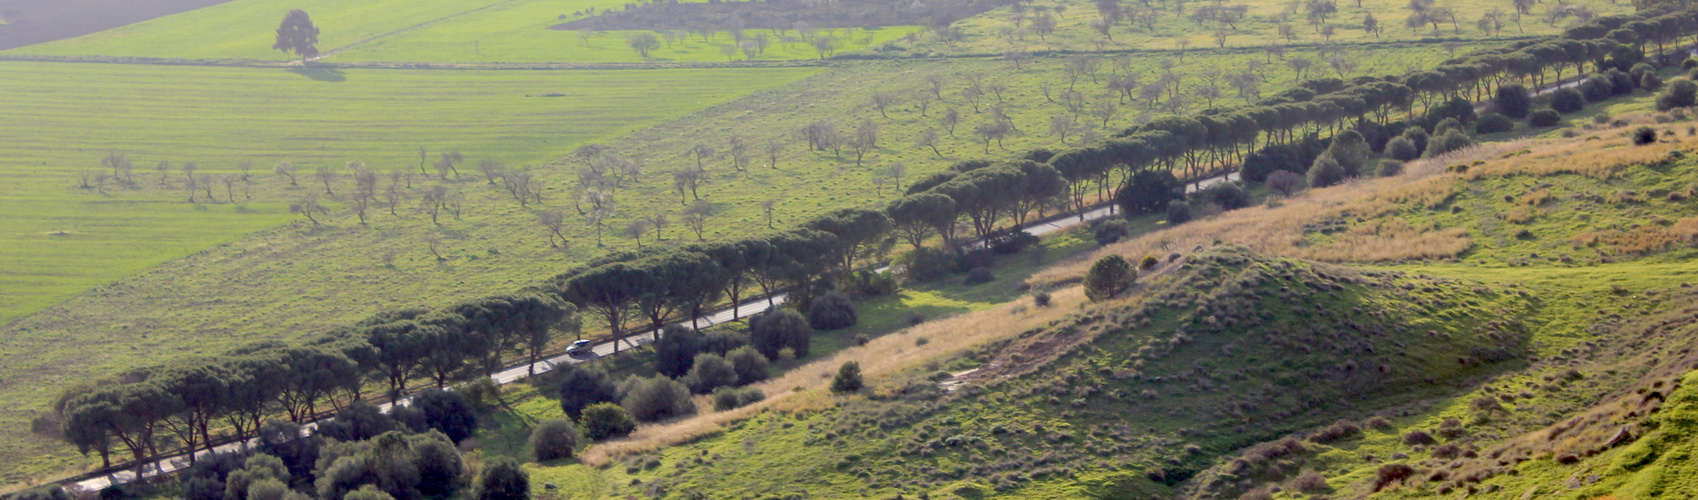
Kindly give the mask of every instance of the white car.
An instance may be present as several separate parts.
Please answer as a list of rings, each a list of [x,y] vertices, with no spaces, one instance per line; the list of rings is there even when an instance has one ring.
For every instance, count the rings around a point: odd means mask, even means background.
[[[572,355],[586,354],[590,352],[592,348],[592,343],[588,340],[577,340],[568,347],[566,351],[567,354]]]

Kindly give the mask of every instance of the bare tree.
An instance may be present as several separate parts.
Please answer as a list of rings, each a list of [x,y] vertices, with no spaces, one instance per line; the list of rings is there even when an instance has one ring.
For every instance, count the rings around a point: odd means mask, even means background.
[[[855,154],[857,167],[861,166],[865,154],[877,148],[878,136],[878,126],[870,120],[863,120],[857,127],[848,145]]]
[[[160,176],[159,181],[159,187],[164,188],[168,187],[168,180],[171,167],[170,163],[167,161],[160,161],[155,166],[154,171]]]
[[[977,81],[972,81],[969,85],[964,88],[961,93],[963,98],[968,101],[976,112],[980,112],[980,100],[986,95],[981,83]]]
[[[649,219],[651,227],[654,229],[656,236],[656,241],[665,241],[663,230],[671,226],[671,221],[667,212],[658,212]]]
[[[767,140],[765,151],[769,160],[769,167],[775,169],[778,167],[778,158],[784,151],[787,145],[783,139],[779,138],[771,138]]]
[[[915,100],[918,104],[921,117],[927,116],[929,107],[935,98],[932,94],[922,89],[921,91],[915,92]]]
[[[565,219],[564,213],[557,210],[543,210],[536,213],[538,223],[548,230],[549,243],[551,247],[557,247],[566,244],[567,240],[562,231]],[[560,240],[560,244],[555,243],[556,238]]]
[[[421,206],[431,217],[433,224],[440,225],[439,216],[442,211],[448,204],[448,199],[450,195],[447,187],[440,185],[436,185],[427,190],[421,199]]]
[[[933,74],[927,76],[925,79],[929,86],[934,98],[942,100],[941,92],[944,85],[944,80],[941,75]]]
[[[1063,114],[1051,115],[1049,122],[1051,134],[1058,136],[1061,142],[1066,143],[1068,135],[1076,129],[1077,125],[1075,120],[1071,115]]]
[[[367,168],[362,162],[349,162],[346,167],[351,171],[356,184],[352,199],[355,211],[362,225],[367,223],[366,213],[371,203],[375,199],[378,181],[376,173]]]
[[[289,209],[291,214],[300,215],[308,219],[316,227],[320,225],[319,221],[316,219],[315,214],[323,214],[329,211],[319,203],[316,194],[312,194],[291,203]]]
[[[647,233],[651,223],[645,218],[638,218],[633,220],[621,230],[620,235],[626,238],[631,239],[635,242],[639,251],[642,247],[642,237]]]
[[[679,195],[681,199],[681,204],[687,205],[689,200],[684,198],[686,192],[695,200],[700,200],[698,192],[699,187],[706,182],[707,178],[699,171],[686,168],[673,173],[674,189]]]
[[[695,144],[689,148],[686,154],[693,157],[694,161],[699,172],[705,172],[705,161],[717,158],[720,154],[713,148],[704,144]]]
[[[980,137],[984,144],[984,151],[988,155],[990,142],[995,141],[999,148],[1006,150],[1003,145],[1002,141],[1010,131],[1007,123],[1002,121],[992,121],[976,126],[974,132]]]
[[[709,219],[717,214],[717,210],[712,203],[705,200],[697,200],[682,212],[681,218],[686,227],[697,235],[699,241],[705,241],[705,229]]]
[[[480,172],[486,177],[486,180],[489,185],[494,185],[496,179],[501,177],[505,171],[505,167],[498,162],[489,159],[485,159],[480,162],[478,167]]]
[[[387,205],[392,216],[398,216],[396,209],[399,203],[404,196],[401,185],[403,173],[398,170],[390,173],[390,182],[383,194],[384,201]]]
[[[761,203],[763,214],[769,229],[774,228],[774,224],[775,212],[777,200],[773,199],[767,199]]]
[[[332,183],[338,176],[334,167],[321,165],[317,167],[314,173],[314,177],[321,182],[325,189],[327,195],[335,195],[332,191]]]
[[[748,149],[748,145],[742,136],[738,135],[734,135],[728,139],[728,152],[732,159],[734,167],[737,171],[745,171],[749,160]]]
[[[880,91],[873,93],[871,98],[872,102],[883,118],[889,119],[886,113],[886,108],[893,105],[898,102],[898,97],[893,93]]]
[[[460,175],[456,167],[458,163],[464,160],[464,156],[457,150],[440,153],[436,166],[440,179],[446,179],[449,171],[453,172],[457,180]]]
[[[112,169],[112,178],[125,181],[129,180],[129,174],[133,167],[131,162],[123,153],[116,151],[110,151],[101,161],[102,166],[108,168]]]
[[[884,171],[885,176],[892,180],[896,189],[900,191],[902,181],[907,174],[907,168],[902,162],[896,162],[887,166]]]
[[[916,147],[925,147],[930,149],[939,157],[944,157],[937,148],[937,144],[940,139],[939,135],[935,129],[927,128],[920,132],[916,137],[915,141]]]
[[[240,179],[239,174],[226,174],[219,177],[219,180],[226,190],[228,200],[231,204],[235,202],[233,191],[233,187]]]
[[[193,162],[185,162],[181,168],[181,170],[185,178],[185,186],[189,192],[189,202],[196,203],[196,194],[198,187],[198,181],[196,177],[196,173],[198,169],[198,165]]]
[[[947,130],[949,135],[953,137],[953,135],[955,128],[961,121],[961,115],[955,108],[950,108],[945,110],[940,122]]]

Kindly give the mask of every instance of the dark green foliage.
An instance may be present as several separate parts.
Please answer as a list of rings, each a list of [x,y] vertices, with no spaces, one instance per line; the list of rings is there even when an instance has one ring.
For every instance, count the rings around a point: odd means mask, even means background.
[[[1041,238],[1014,227],[1003,229],[986,235],[986,243],[989,249],[996,255],[1012,255],[1041,244]]]
[[[530,498],[528,473],[514,460],[504,457],[498,457],[486,463],[478,478],[473,498],[477,500],[526,500]]]
[[[1376,175],[1380,177],[1390,177],[1399,175],[1403,172],[1404,162],[1392,159],[1384,159],[1379,162],[1376,168]]]
[[[1093,238],[1099,246],[1115,243],[1130,235],[1131,231],[1129,224],[1123,218],[1108,218],[1100,221],[1093,226]]]
[[[860,391],[864,386],[861,371],[858,363],[853,361],[847,361],[841,365],[831,384],[830,389],[833,393],[842,394]]]
[[[1632,130],[1629,134],[1632,141],[1635,145],[1647,145],[1656,143],[1657,139],[1658,133],[1655,129],[1648,126],[1641,126]]]
[[[1698,58],[1690,57],[1682,61],[1681,66],[1682,69],[1689,70],[1698,69]]]
[[[1089,270],[1084,279],[1084,293],[1091,301],[1099,301],[1114,297],[1119,292],[1135,282],[1137,272],[1123,257],[1117,254],[1112,254],[1098,259]]]
[[[1511,118],[1505,115],[1496,113],[1487,113],[1481,117],[1476,124],[1475,131],[1480,134],[1487,134],[1503,132],[1507,132],[1514,129],[1515,123]]]
[[[1353,130],[1347,130],[1340,133],[1332,139],[1324,155],[1332,157],[1336,161],[1344,168],[1347,177],[1354,177],[1359,176],[1371,154],[1371,150],[1364,140],[1360,133]]]
[[[1434,126],[1432,133],[1434,137],[1442,136],[1451,131],[1461,131],[1466,132],[1466,128],[1463,122],[1452,118],[1447,118]],[[1431,141],[1428,146],[1431,147]]]
[[[691,400],[691,392],[683,383],[657,375],[652,377],[630,377],[620,384],[620,404],[638,421],[651,422],[695,414],[695,407]]]
[[[48,485],[24,490],[13,494],[8,498],[11,500],[71,500],[74,498],[59,485]]]
[[[976,285],[990,282],[995,280],[995,276],[989,268],[983,267],[979,267],[971,270],[968,274],[963,283],[967,285]]]
[[[1642,73],[1637,67],[1632,75],[1615,69],[1609,70],[1606,75],[1610,82],[1612,95],[1628,95],[1638,88],[1644,74],[1657,74],[1654,69]],[[1654,84],[1661,84],[1660,80],[1656,80]],[[1644,66],[1649,69],[1648,65],[1639,65]]]
[[[726,355],[736,349],[750,345],[749,336],[745,333],[728,329],[710,329],[703,335],[703,352],[711,352],[717,354]]]
[[[1567,114],[1577,112],[1584,108],[1586,101],[1585,96],[1578,90],[1571,88],[1563,88],[1550,93],[1550,108],[1560,113]]]
[[[731,362],[721,356],[710,353],[700,353],[694,360],[692,367],[685,376],[678,380],[685,385],[695,394],[707,394],[720,387],[737,385],[738,375]]]
[[[788,309],[782,309],[751,317],[749,321],[751,333],[750,345],[769,359],[778,359],[779,351],[785,348],[791,348],[797,357],[807,356],[812,328],[801,314]]]
[[[1400,136],[1390,140],[1385,149],[1385,155],[1390,158],[1403,161],[1410,161],[1419,158],[1420,152],[1410,138],[1405,136]]]
[[[1247,155],[1240,170],[1241,179],[1250,182],[1262,182],[1275,171],[1284,170],[1301,174],[1330,145],[1329,141],[1311,138],[1287,144],[1275,144],[1264,147]]]
[[[1466,99],[1458,98],[1452,98],[1428,110],[1424,117],[1425,123],[1431,128],[1443,120],[1453,118],[1465,124],[1474,122],[1476,118],[1474,104]]]
[[[291,476],[289,471],[282,460],[274,456],[263,454],[255,454],[247,458],[242,469],[232,472],[225,480],[225,494],[227,498],[248,498],[252,487],[258,483],[268,480],[277,481],[288,481]]]
[[[1429,158],[1438,156],[1475,145],[1473,139],[1463,131],[1453,129],[1434,137],[1423,156]]]
[[[759,388],[740,388],[722,387],[713,391],[712,398],[715,411],[726,411],[758,402],[765,399],[765,394]]]
[[[1577,86],[1579,90],[1587,102],[1598,102],[1609,98],[1615,95],[1612,84],[1607,76],[1599,74],[1591,74]]]
[[[1663,81],[1656,72],[1647,72],[1636,82],[1638,87],[1650,92],[1654,92],[1658,90],[1662,87]]]
[[[1218,182],[1198,192],[1196,196],[1204,202],[1216,205],[1225,210],[1235,210],[1249,206],[1249,196],[1242,188],[1235,183],[1229,182]]]
[[[654,342],[656,371],[664,375],[674,378],[682,376],[689,370],[697,355],[702,349],[702,335],[691,328],[679,325],[670,325],[663,329],[660,338]]]
[[[425,419],[423,412],[416,407],[408,406],[394,406],[387,415],[397,423],[397,430],[402,430],[416,433],[421,432],[428,432],[430,428],[429,424]]]
[[[1510,83],[1499,87],[1493,100],[1496,112],[1508,117],[1516,119],[1526,118],[1532,109],[1532,100],[1528,91],[1523,85]]]
[[[1050,307],[1052,299],[1052,295],[1047,292],[1040,291],[1032,295],[1034,305],[1038,307]]]
[[[458,392],[435,389],[428,389],[414,396],[411,404],[421,410],[428,425],[433,429],[440,431],[455,443],[471,436],[475,431],[478,419],[476,409],[462,396]]]
[[[1561,121],[1561,115],[1553,109],[1549,108],[1540,108],[1530,113],[1528,119],[1528,123],[1530,127],[1543,128],[1558,125]]]
[[[459,452],[446,436],[439,433],[432,432],[408,437],[413,458],[413,465],[419,473],[420,478],[418,490],[426,496],[443,497],[460,490],[463,486],[464,462]]]
[[[1131,177],[1130,184],[1116,194],[1116,204],[1128,215],[1155,213],[1167,206],[1169,201],[1184,200],[1184,185],[1167,169],[1146,169],[1135,172]]]
[[[599,403],[616,401],[616,386],[605,372],[574,364],[557,366],[559,381],[559,396],[563,411],[568,417],[576,418],[584,408]]]
[[[943,194],[923,192],[900,198],[890,203],[885,211],[897,232],[915,248],[921,248],[923,242],[930,236],[943,233],[943,230],[954,224],[959,214],[955,200]]]
[[[1417,153],[1425,150],[1430,139],[1430,135],[1427,130],[1422,127],[1416,126],[1411,126],[1403,131],[1399,136],[1406,138],[1412,142],[1416,149]]]
[[[561,419],[551,419],[541,423],[533,430],[528,442],[532,459],[539,462],[572,458],[574,454],[580,438],[577,428],[569,420]]]
[[[807,318],[809,326],[817,330],[835,330],[853,326],[858,320],[856,308],[848,296],[837,292],[831,292],[823,295],[814,301],[808,309]]]
[[[365,484],[358,489],[347,493],[343,498],[345,500],[394,500],[394,497],[370,484]]]
[[[842,283],[843,289],[857,297],[874,297],[895,294],[899,289],[899,285],[893,273],[889,271],[879,272],[868,269],[858,270],[846,277]]]
[[[1345,177],[1345,171],[1336,161],[1329,157],[1324,156],[1317,159],[1308,172],[1306,179],[1309,186],[1316,188],[1328,187],[1342,182]]]
[[[287,13],[277,29],[273,49],[289,53],[293,53],[300,57],[302,61],[318,56],[316,46],[319,29],[315,26],[307,13],[300,9],[294,9]]]
[[[1672,80],[1656,97],[1656,108],[1660,111],[1667,111],[1675,108],[1690,107],[1698,104],[1698,84],[1689,79],[1682,78]]]
[[[325,437],[345,441],[355,441],[366,440],[394,429],[397,425],[393,419],[383,413],[375,406],[363,401],[357,401],[343,408],[337,414],[335,419],[320,422],[316,433]]]
[[[359,489],[363,485],[369,485],[399,500],[411,500],[428,497],[440,497],[452,494],[461,488],[464,462],[451,442],[441,433],[405,435],[399,432],[389,432],[367,441],[334,443],[326,446],[314,475],[316,490],[321,498],[337,498]]]
[[[596,403],[583,409],[579,423],[582,436],[588,439],[598,441],[606,439],[626,436],[636,428],[637,424],[626,409],[613,403]]]
[[[743,346],[729,352],[725,357],[732,365],[737,377],[736,385],[745,385],[765,380],[769,375],[769,360],[753,348],[748,346]]]
[[[928,247],[922,247],[898,256],[893,263],[894,268],[904,280],[915,282],[928,282],[942,278],[950,274],[955,266],[956,258],[955,253],[947,249]]]
[[[320,457],[321,451],[326,441],[319,436],[302,436],[301,425],[283,421],[268,423],[256,432],[259,441],[256,451],[279,458],[288,469],[291,476],[304,477],[310,475]]]
[[[1165,221],[1171,226],[1185,223],[1192,220],[1192,213],[1190,205],[1180,200],[1170,201],[1165,211]]]

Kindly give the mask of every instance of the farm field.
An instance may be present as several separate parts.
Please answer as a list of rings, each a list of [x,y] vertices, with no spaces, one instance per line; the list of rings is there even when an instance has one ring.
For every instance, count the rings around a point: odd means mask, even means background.
[[[266,328],[247,312],[231,317],[215,310],[242,302],[254,307],[280,297],[317,303],[325,275],[266,278],[267,266],[288,266],[311,252],[276,258],[294,251],[274,244],[313,246],[333,233],[261,231],[277,239],[243,237],[296,219],[287,206],[310,193],[316,167],[362,161],[377,169],[418,171],[417,147],[461,150],[475,160],[461,171],[472,175],[475,162],[492,159],[517,166],[542,164],[584,142],[605,139],[764,87],[808,76],[814,69],[514,72],[351,70],[304,75],[276,69],[260,69],[6,62],[0,92],[10,104],[0,133],[8,137],[0,206],[11,215],[1,222],[0,320],[6,333],[0,349],[0,389],[6,400],[43,402],[57,390],[37,382],[65,383],[99,373],[264,336],[293,336],[302,324],[325,326],[281,308],[264,313],[282,321]],[[8,478],[63,467],[64,455],[43,451],[59,444],[17,435],[7,438]],[[188,203],[182,165],[196,161],[203,175],[238,175],[241,161],[258,164],[249,179],[213,189],[213,202]],[[123,151],[135,164],[133,185],[112,181],[85,190],[78,187],[81,172],[105,172],[100,159],[113,150]],[[133,300],[124,310],[104,309],[102,333],[45,327],[93,311],[73,304],[105,298]],[[348,295],[326,305],[350,315],[367,313],[388,302],[432,295],[427,286],[375,296]],[[201,279],[223,291],[172,307],[156,302]],[[150,269],[170,275],[155,288],[100,287]],[[242,257],[209,274],[204,258],[230,250]],[[271,172],[271,165],[286,161],[298,166],[299,187]],[[4,419],[24,427],[33,404],[8,405]],[[364,256],[357,265],[368,269],[384,256],[380,247],[346,250]],[[20,319],[92,288],[99,289],[52,312]],[[578,257],[545,250],[539,258],[559,262]],[[401,212],[417,223],[416,193]],[[466,242],[464,251],[481,253],[499,246]],[[404,274],[384,279],[382,287],[402,287]],[[171,164],[163,182],[153,166],[162,160]],[[322,263],[303,262],[305,268],[331,270]],[[480,274],[474,267],[449,282]],[[178,321],[190,317],[207,320],[192,326]],[[477,288],[457,288],[452,294],[473,294]],[[416,269],[422,274],[436,274],[433,265]],[[422,243],[432,236],[414,235],[407,240]],[[509,268],[538,264],[510,261]]]

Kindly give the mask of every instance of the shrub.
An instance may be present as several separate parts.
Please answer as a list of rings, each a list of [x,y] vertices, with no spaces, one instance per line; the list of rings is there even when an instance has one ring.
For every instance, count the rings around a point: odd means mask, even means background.
[[[1052,297],[1049,293],[1040,291],[1033,295],[1033,302],[1035,306],[1042,308],[1051,306]]]
[[[1425,116],[1426,123],[1433,126],[1447,119],[1454,119],[1464,124],[1475,122],[1476,117],[1473,103],[1466,99],[1460,98],[1453,98],[1428,110]]]
[[[1136,278],[1136,272],[1128,262],[1117,253],[1102,257],[1091,266],[1084,279],[1084,293],[1091,301],[1098,301],[1111,298],[1120,291],[1134,283]]]
[[[1292,481],[1290,488],[1305,493],[1315,493],[1327,491],[1328,487],[1325,477],[1315,472],[1307,472],[1300,475]]]
[[[903,280],[914,282],[927,282],[943,278],[951,273],[955,265],[957,256],[954,252],[942,248],[922,247],[898,256],[893,265]]]
[[[1629,134],[1632,141],[1635,145],[1647,145],[1656,143],[1658,132],[1654,129],[1648,126],[1641,126],[1632,130]]]
[[[1280,170],[1269,175],[1265,184],[1269,189],[1284,196],[1289,197],[1303,190],[1305,186],[1305,181],[1301,175],[1290,171]]]
[[[1370,149],[1359,132],[1352,130],[1346,130],[1334,136],[1325,153],[1336,161],[1344,168],[1347,177],[1359,176],[1371,153]],[[1456,118],[1447,118],[1446,121],[1456,120]]]
[[[790,348],[795,356],[806,356],[808,352],[810,337],[813,332],[806,319],[794,311],[786,308],[750,317],[750,326],[751,334],[750,345],[770,360],[778,360],[781,349]]]
[[[844,284],[846,289],[853,295],[863,297],[873,297],[893,294],[900,288],[892,272],[875,272],[871,270],[859,270],[851,274]]]
[[[1587,102],[1596,102],[1604,100],[1614,95],[1613,86],[1606,76],[1599,74],[1591,74],[1577,86]]]
[[[1380,177],[1393,177],[1401,174],[1404,166],[1404,162],[1393,159],[1384,159],[1379,162],[1376,167],[1376,175]]]
[[[1165,220],[1171,226],[1185,223],[1192,220],[1192,214],[1191,207],[1186,202],[1175,200],[1169,203],[1166,209]]]
[[[1387,464],[1377,468],[1373,491],[1378,491],[1395,482],[1401,481],[1414,475],[1414,469],[1408,465],[1402,464]]]
[[[735,388],[723,387],[714,391],[712,398],[715,411],[726,411],[758,402],[765,399],[764,392],[757,388]]]
[[[1331,425],[1318,431],[1315,435],[1311,436],[1310,440],[1319,443],[1328,443],[1344,439],[1360,436],[1361,432],[1359,426],[1347,420],[1341,419]]]
[[[621,404],[637,421],[650,422],[695,414],[695,406],[692,402],[690,390],[683,383],[658,375],[648,378],[633,376],[626,379],[620,386]]]
[[[1432,132],[1433,137],[1442,136],[1451,131],[1465,131],[1464,124],[1458,120],[1451,118],[1439,122],[1434,128]],[[1431,147],[1430,141],[1428,146]]]
[[[496,457],[487,464],[479,475],[473,497],[476,500],[530,500],[529,488],[529,474],[513,460],[505,457]]]
[[[1139,268],[1142,270],[1148,270],[1153,268],[1159,264],[1159,260],[1154,256],[1147,256],[1141,260]]]
[[[1141,169],[1132,174],[1130,184],[1116,193],[1116,204],[1128,215],[1135,215],[1153,213],[1168,205],[1169,201],[1185,199],[1185,186],[1167,169]]]
[[[543,422],[535,428],[531,434],[528,442],[532,459],[538,462],[572,458],[580,438],[577,428],[567,419],[551,419]]]
[[[864,384],[858,362],[848,361],[841,365],[831,384],[830,389],[833,393],[842,394],[856,392],[862,389]]]
[[[1412,139],[1406,136],[1400,136],[1390,140],[1387,144],[1385,151],[1385,155],[1390,158],[1405,161],[1410,161],[1419,158],[1420,152]]]
[[[1682,68],[1688,70],[1698,69],[1698,57],[1690,57],[1680,63]]]
[[[1130,235],[1131,231],[1130,226],[1123,218],[1111,217],[1098,222],[1093,227],[1093,238],[1099,246],[1105,246],[1117,242]]]
[[[1345,177],[1345,172],[1338,162],[1328,156],[1322,156],[1316,160],[1309,170],[1307,176],[1307,182],[1312,187],[1320,188],[1335,185],[1343,181]]]
[[[1698,84],[1692,80],[1682,78],[1673,80],[1659,93],[1656,99],[1656,108],[1660,111],[1666,111],[1677,108],[1691,107],[1698,104]]]
[[[1472,146],[1474,142],[1472,138],[1462,131],[1453,129],[1435,137],[1430,142],[1424,156],[1429,158],[1438,156]]]
[[[971,270],[964,281],[965,285],[976,285],[990,282],[996,280],[991,270],[985,267],[979,267]]]
[[[623,407],[610,403],[597,403],[583,409],[579,425],[583,437],[598,441],[606,439],[626,436],[635,429],[637,425],[635,421]]]
[[[856,309],[854,305],[846,295],[835,292],[830,292],[813,301],[808,310],[807,319],[810,326],[817,330],[834,330],[853,326],[858,320]]]
[[[363,441],[395,429],[397,424],[390,416],[386,415],[374,405],[364,401],[356,401],[342,408],[337,414],[335,419],[329,422],[322,422],[317,433],[343,441]]]
[[[1512,131],[1516,123],[1507,116],[1496,113],[1489,113],[1481,117],[1481,118],[1476,124],[1476,132],[1480,134],[1487,134]]]
[[[687,373],[698,353],[702,352],[702,335],[691,328],[679,325],[669,325],[662,329],[660,338],[653,343],[656,370],[666,376],[676,378]]]
[[[33,488],[13,494],[10,498],[13,500],[72,500],[73,496],[68,493],[61,485],[51,485]]]
[[[454,442],[458,443],[473,434],[477,425],[477,414],[475,409],[460,393],[436,389],[427,389],[414,397],[412,404],[423,412],[424,419],[429,427],[440,431]]]
[[[1498,88],[1493,101],[1497,112],[1508,117],[1517,119],[1526,118],[1531,111],[1532,105],[1531,96],[1525,87],[1519,84],[1506,84]]]
[[[743,346],[732,351],[726,355],[727,360],[731,363],[737,376],[737,385],[744,385],[765,380],[769,375],[769,360],[753,348],[748,346]]]
[[[599,403],[612,402],[616,400],[616,386],[605,372],[573,364],[558,366],[556,370],[559,374],[559,397],[563,412],[570,418],[582,418],[578,415],[584,408]]]
[[[1552,92],[1550,95],[1550,105],[1552,109],[1560,113],[1567,114],[1580,111],[1584,107],[1586,100],[1580,91],[1570,88],[1564,88]]]
[[[1041,244],[1041,239],[1035,235],[1023,231],[1018,228],[1009,228],[987,235],[986,241],[987,247],[996,255],[1012,255]]]
[[[705,330],[702,339],[702,352],[709,352],[724,355],[736,349],[750,344],[749,335],[745,333],[725,328]]]
[[[1413,446],[1416,445],[1430,445],[1437,442],[1435,438],[1430,434],[1421,430],[1412,430],[1405,434],[1402,440],[1404,444]]]
[[[1400,137],[1404,137],[1410,140],[1413,144],[1418,154],[1426,149],[1428,141],[1430,140],[1430,135],[1424,128],[1417,126],[1411,126],[1404,130]]]
[[[1636,82],[1638,87],[1650,92],[1654,92],[1658,90],[1663,86],[1663,82],[1656,72],[1650,72],[1645,74]]]
[[[731,362],[721,356],[710,353],[700,353],[694,360],[691,368],[687,374],[679,380],[695,394],[707,394],[720,387],[736,385],[738,379],[738,375]]]
[[[455,386],[451,390],[461,395],[475,408],[486,408],[500,403],[501,387],[492,379],[488,377],[477,377],[465,383]]]
[[[1217,182],[1200,191],[1197,195],[1206,202],[1215,204],[1226,210],[1235,210],[1249,206],[1249,197],[1242,188],[1231,182]]]
[[[379,489],[375,485],[369,484],[364,484],[358,489],[347,493],[342,500],[395,500],[395,498],[387,493]]]
[[[1528,119],[1528,123],[1530,127],[1542,128],[1554,126],[1559,124],[1561,120],[1560,114],[1555,110],[1548,108],[1541,108],[1530,113]]]

